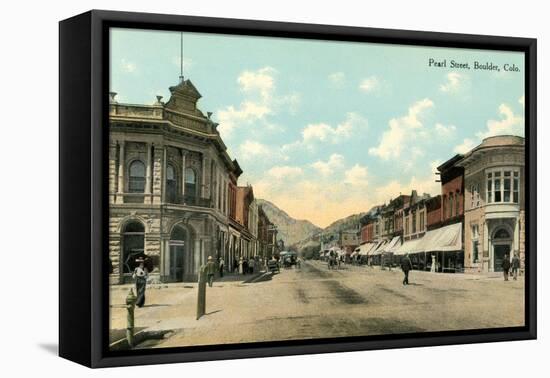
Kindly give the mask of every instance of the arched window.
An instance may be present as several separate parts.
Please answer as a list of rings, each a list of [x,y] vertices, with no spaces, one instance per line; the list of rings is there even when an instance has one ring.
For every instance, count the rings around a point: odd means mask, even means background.
[[[144,256],[144,238],[145,230],[143,224],[138,221],[131,221],[123,228],[123,251],[122,255],[123,273],[129,274],[133,272],[136,266],[136,259]]]
[[[128,189],[130,193],[143,193],[145,189],[145,166],[140,160],[135,160],[130,164],[129,171],[129,182]]]
[[[186,202],[193,204],[195,203],[196,199],[196,174],[194,170],[190,168],[186,168],[185,173],[185,194]]]
[[[169,164],[167,165],[166,180],[166,201],[170,203],[177,203],[177,182],[176,171],[173,165]]]
[[[170,240],[173,241],[185,241],[187,235],[186,234],[186,230],[179,226],[176,226],[172,231],[170,236]]]

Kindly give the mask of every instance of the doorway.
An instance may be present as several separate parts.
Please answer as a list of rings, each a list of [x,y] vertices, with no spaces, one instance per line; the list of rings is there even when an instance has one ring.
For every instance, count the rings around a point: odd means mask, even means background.
[[[502,263],[506,254],[509,256],[510,250],[510,245],[508,244],[498,244],[494,246],[494,271],[496,272],[500,272],[503,270],[502,267]]]
[[[511,256],[510,255],[512,240],[510,232],[504,228],[500,228],[495,231],[492,241],[493,247],[493,272],[502,272],[502,263],[504,259],[505,255]]]
[[[177,282],[183,282],[185,263],[186,243],[187,235],[186,230],[179,226],[176,226],[172,231],[170,238],[169,245],[169,277],[170,281]]]

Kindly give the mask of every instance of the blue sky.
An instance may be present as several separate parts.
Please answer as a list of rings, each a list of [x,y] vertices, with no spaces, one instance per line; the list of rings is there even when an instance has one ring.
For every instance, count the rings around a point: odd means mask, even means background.
[[[524,135],[524,57],[522,53],[322,41],[191,33],[184,33],[184,76],[190,79],[202,94],[198,107],[204,112],[211,110],[231,156],[237,158],[244,172],[239,183],[253,185],[256,197],[268,199],[296,218],[307,219],[323,227],[342,217],[363,211],[413,189],[435,195],[440,191],[433,174],[436,166],[459,152],[464,152],[479,144],[483,137],[503,134]],[[136,30],[112,29],[111,34],[111,90],[117,92],[119,102],[152,104],[157,94],[169,98],[168,87],[177,84],[180,71],[180,33]],[[500,67],[500,71],[474,70],[475,61],[481,64],[492,63]],[[447,68],[429,67],[429,58],[447,61]],[[469,64],[470,69],[450,68],[451,60]],[[517,66],[519,72],[503,70],[505,64]]]

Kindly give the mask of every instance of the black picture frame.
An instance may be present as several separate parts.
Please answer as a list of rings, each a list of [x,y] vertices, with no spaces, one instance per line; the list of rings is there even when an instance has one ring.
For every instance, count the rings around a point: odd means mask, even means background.
[[[90,367],[103,367],[304,354],[490,342],[535,339],[537,334],[536,301],[537,282],[536,241],[537,192],[536,177],[536,39],[320,25],[138,13],[95,10],[59,22],[59,115],[60,119],[59,148],[60,221],[59,230],[59,356]],[[116,27],[245,35],[349,41],[493,50],[518,51],[525,53],[525,127],[526,149],[526,250],[525,317],[526,323],[524,327],[359,337],[289,341],[228,345],[218,345],[119,352],[109,351],[107,347],[108,317],[108,264],[102,252],[106,248],[108,219],[107,157],[109,88],[108,31],[110,27]]]

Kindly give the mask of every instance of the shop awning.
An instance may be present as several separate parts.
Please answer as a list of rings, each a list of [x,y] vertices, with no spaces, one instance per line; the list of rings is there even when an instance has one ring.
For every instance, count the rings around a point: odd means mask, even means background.
[[[379,242],[378,245],[369,252],[369,255],[373,256],[380,255],[383,251],[384,247],[390,243],[386,240]]]
[[[369,250],[372,249],[372,248],[375,243],[366,243],[361,245],[354,251],[358,252],[359,255],[365,256],[367,255]]]
[[[420,239],[417,239],[406,241],[400,246],[394,250],[394,254],[397,255],[404,255],[407,253],[414,253],[419,252],[418,249],[419,243],[421,242],[422,238],[418,238]]]
[[[429,231],[422,237],[414,240],[406,241],[394,251],[394,254],[399,255],[403,255],[407,253],[434,252],[439,251],[460,251],[462,248],[462,223],[457,223]]]
[[[427,232],[425,237],[426,241],[423,245],[423,251],[427,252],[444,251],[458,251],[462,249],[462,223],[456,223],[454,224],[443,227]]]
[[[380,253],[394,253],[395,251],[401,244],[400,240],[401,238],[400,236],[396,236],[388,243],[387,243],[380,249]]]

